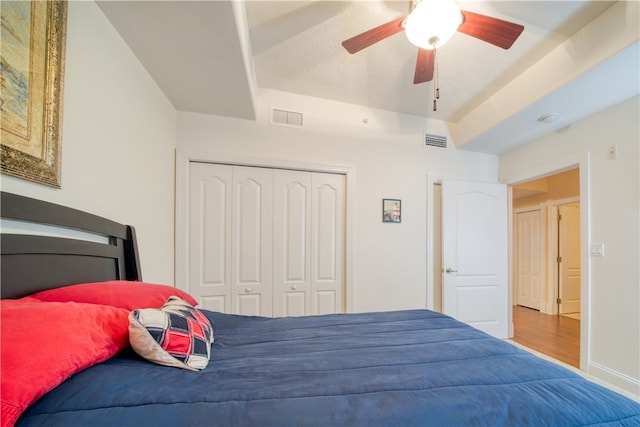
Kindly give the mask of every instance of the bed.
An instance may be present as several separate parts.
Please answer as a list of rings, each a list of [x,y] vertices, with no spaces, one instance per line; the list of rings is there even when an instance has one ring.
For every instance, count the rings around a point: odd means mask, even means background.
[[[2,246],[2,426],[102,426],[195,426],[388,426],[497,426],[501,425],[564,426],[640,426],[640,404],[541,358],[437,312],[418,310],[281,318],[238,316],[193,308],[210,324],[213,342],[202,369],[183,369],[152,363],[132,349],[131,320],[133,312],[161,310],[166,299],[198,304],[187,293],[168,286],[142,282],[134,229],[87,213],[2,192],[2,217],[67,227],[106,236],[104,244],[71,238],[6,233],[3,225]],[[81,353],[85,359],[62,370],[55,379],[48,378],[59,361]],[[4,317],[21,310],[27,321]],[[32,343],[23,343],[21,333],[31,337]]]

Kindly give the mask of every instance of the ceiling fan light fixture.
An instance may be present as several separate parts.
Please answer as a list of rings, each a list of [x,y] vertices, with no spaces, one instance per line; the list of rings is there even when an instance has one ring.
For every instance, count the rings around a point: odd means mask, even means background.
[[[422,0],[415,7],[406,20],[405,25],[405,33],[409,41],[417,47],[425,49],[430,49],[439,48],[451,38],[462,22],[462,16],[459,6],[452,0]]]

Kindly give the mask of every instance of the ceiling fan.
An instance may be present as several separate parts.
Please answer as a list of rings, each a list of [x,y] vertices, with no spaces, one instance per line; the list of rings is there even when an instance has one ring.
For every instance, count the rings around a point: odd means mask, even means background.
[[[432,80],[434,75],[435,51],[441,46],[457,31],[479,39],[504,49],[509,49],[525,28],[521,25],[477,13],[461,10],[454,0],[412,0],[409,15],[388,22],[342,42],[343,47],[352,55],[357,52],[404,30],[410,42],[419,47],[414,77],[414,84],[424,83]]]

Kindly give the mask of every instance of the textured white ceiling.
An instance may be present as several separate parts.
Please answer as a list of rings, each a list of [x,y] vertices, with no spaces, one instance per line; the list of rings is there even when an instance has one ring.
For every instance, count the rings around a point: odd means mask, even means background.
[[[293,93],[451,122],[459,133],[456,143],[477,151],[500,153],[541,134],[542,130],[534,117],[562,101],[570,119],[575,120],[638,93],[639,45],[638,3],[634,1],[459,1],[460,8],[524,25],[524,32],[508,51],[458,32],[437,53],[438,85],[441,93],[437,112],[432,111],[433,83],[412,84],[417,50],[402,32],[351,56],[341,45],[342,41],[374,27],[408,14],[409,1],[358,0],[354,1],[238,1],[219,0],[197,1],[170,0],[119,1],[105,0],[97,3],[177,109],[247,119],[256,119],[256,91],[262,88]],[[597,79],[618,83],[603,102],[599,101],[593,78],[585,75],[598,68]],[[528,87],[539,88],[541,95],[526,93]],[[591,61],[591,45],[601,58]],[[538,78],[533,69],[541,69],[546,76]],[[579,80],[573,69],[586,74]],[[556,126],[566,126],[561,117]],[[571,87],[565,93],[561,86]],[[562,69],[554,68],[556,61]],[[545,93],[548,86],[553,92]]]
[[[371,1],[350,2],[322,1],[276,2],[272,1],[247,1],[246,6],[258,86],[411,114],[455,122],[505,84],[611,5],[607,2],[563,1],[459,1],[460,8],[525,25],[525,30],[510,50],[504,50],[459,32],[436,53],[440,93],[437,112],[432,112],[433,83],[414,85],[413,80],[417,48],[410,44],[403,31],[351,56],[341,45],[342,41],[376,26],[408,14],[409,1]]]

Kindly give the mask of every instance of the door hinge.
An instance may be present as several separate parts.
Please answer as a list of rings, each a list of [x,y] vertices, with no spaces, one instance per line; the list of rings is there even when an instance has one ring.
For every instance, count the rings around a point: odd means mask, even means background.
[[[562,218],[562,216],[559,212],[558,216],[558,220],[559,222]]]
[[[563,257],[559,256],[557,258],[557,263],[561,263],[562,262],[562,258]]]
[[[561,298],[557,298],[556,303],[558,304],[562,304],[562,300]]]

